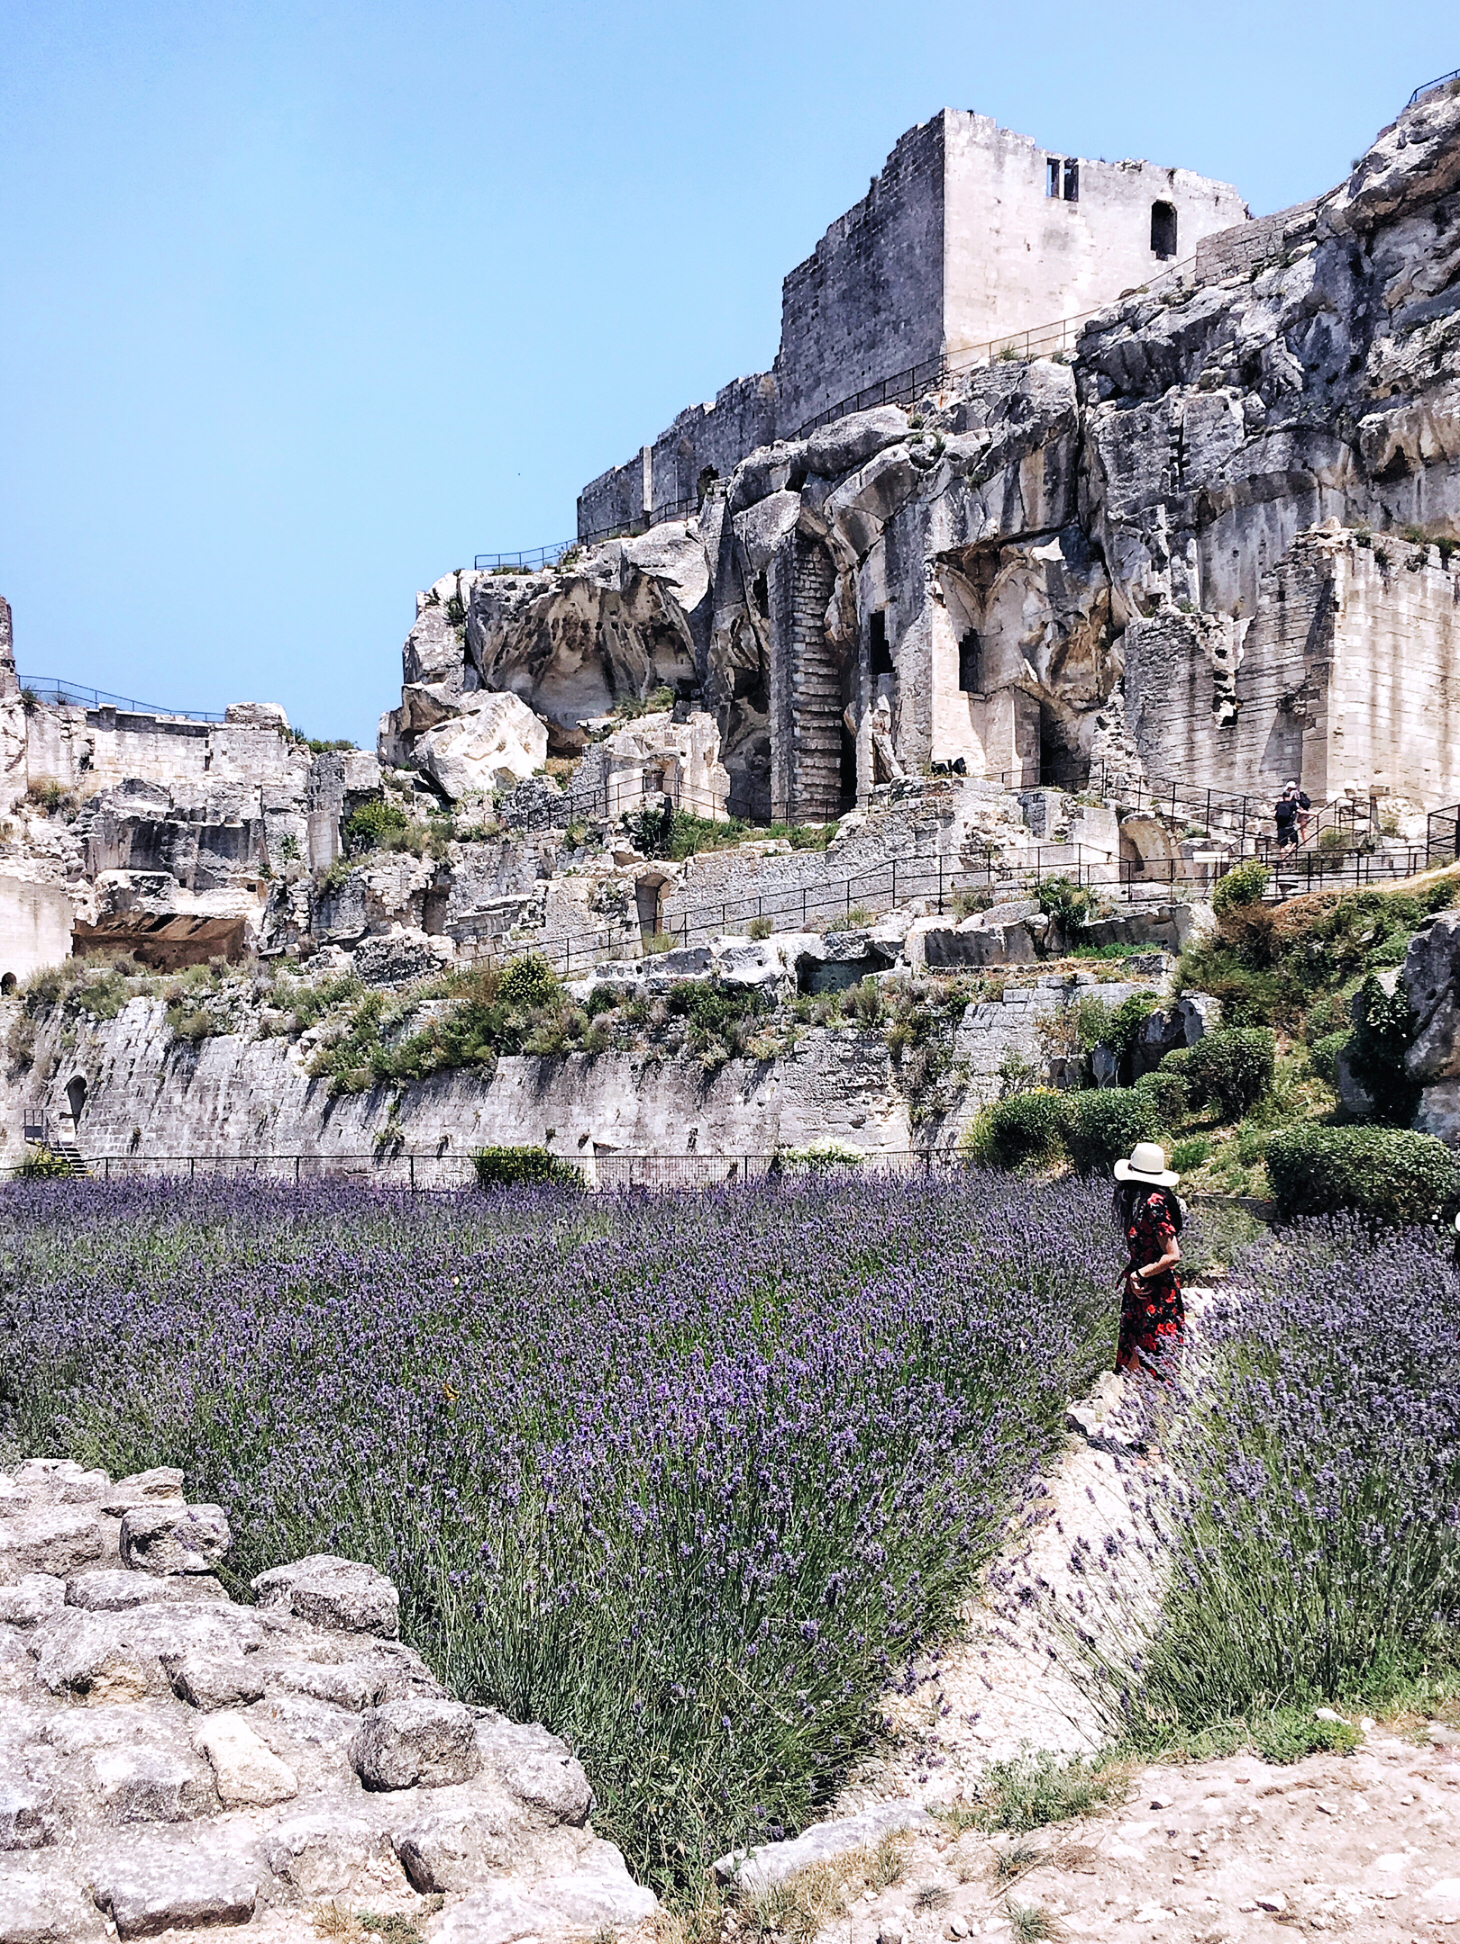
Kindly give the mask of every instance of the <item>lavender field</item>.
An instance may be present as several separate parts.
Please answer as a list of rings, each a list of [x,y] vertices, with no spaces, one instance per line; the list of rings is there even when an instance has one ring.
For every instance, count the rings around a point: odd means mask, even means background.
[[[457,1693],[551,1725],[579,1751],[601,1799],[595,1821],[659,1889],[694,1883],[711,1855],[806,1821],[864,1742],[881,1693],[949,1616],[996,1546],[1002,1522],[1059,1436],[1064,1404],[1111,1356],[1117,1257],[1104,1188],[962,1172],[931,1180],[811,1180],[677,1196],[598,1200],[552,1189],[414,1202],[342,1185],[31,1184],[11,1187],[0,1205],[0,1290],[8,1346],[0,1382],[0,1445],[25,1453],[62,1452],[123,1472],[167,1461],[185,1467],[189,1495],[225,1505],[236,1535],[235,1580],[309,1551],[332,1551],[373,1562],[401,1585],[404,1629]]]
[[[1162,1611],[1153,1635],[1124,1665],[1104,1670],[1120,1700],[1114,1725],[1148,1748],[1268,1710],[1337,1703],[1355,1713],[1400,1701],[1423,1708],[1460,1685],[1460,1283],[1450,1235],[1423,1228],[1378,1233],[1353,1218],[1303,1223],[1247,1251],[1203,1320],[1201,1349],[1167,1415],[1170,1480],[1145,1492],[1146,1505],[1167,1542]]]

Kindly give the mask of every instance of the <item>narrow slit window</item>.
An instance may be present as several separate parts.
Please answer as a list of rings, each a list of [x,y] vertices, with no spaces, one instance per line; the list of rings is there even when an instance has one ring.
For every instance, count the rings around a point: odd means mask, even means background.
[[[965,694],[981,694],[981,645],[978,633],[971,629],[962,634],[959,644],[959,690]]]
[[[1079,202],[1079,164],[1077,160],[1067,158],[1063,165],[1063,197],[1066,202]]]
[[[895,671],[888,643],[885,610],[875,610],[870,617],[870,662],[871,674],[874,679],[886,675],[893,675]]]
[[[1046,198],[1059,199],[1061,192],[1061,159],[1050,157],[1047,161]]]
[[[1168,202],[1158,200],[1152,204],[1151,221],[1151,249],[1159,259],[1171,259],[1177,255],[1177,233],[1178,221],[1176,208]]]

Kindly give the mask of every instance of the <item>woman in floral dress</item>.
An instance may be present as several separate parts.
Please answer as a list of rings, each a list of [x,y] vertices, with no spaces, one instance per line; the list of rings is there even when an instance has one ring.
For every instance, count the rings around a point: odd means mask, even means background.
[[[1185,1312],[1177,1267],[1181,1253],[1178,1238],[1183,1218],[1180,1204],[1172,1192],[1180,1177],[1166,1167],[1166,1155],[1158,1143],[1137,1143],[1130,1157],[1116,1162],[1113,1216],[1127,1243],[1128,1262],[1122,1278],[1122,1299],[1116,1369],[1128,1371],[1145,1370],[1160,1378],[1166,1360],[1179,1354],[1184,1340]]]

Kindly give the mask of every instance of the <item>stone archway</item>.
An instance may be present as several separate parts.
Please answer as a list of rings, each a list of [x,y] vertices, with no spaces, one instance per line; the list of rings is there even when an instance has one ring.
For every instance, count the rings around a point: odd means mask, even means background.
[[[68,1109],[73,1127],[78,1125],[87,1100],[88,1084],[84,1076],[78,1075],[68,1082],[65,1091]]]

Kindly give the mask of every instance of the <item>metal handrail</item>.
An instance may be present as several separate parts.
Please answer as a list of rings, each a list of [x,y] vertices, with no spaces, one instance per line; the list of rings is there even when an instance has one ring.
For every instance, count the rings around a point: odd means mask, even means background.
[[[40,676],[21,681],[21,694],[30,695],[42,702],[91,708],[113,707],[136,713],[180,718],[221,725],[227,719],[223,713],[188,710],[128,698],[52,676]]]
[[[1406,107],[1411,107],[1425,95],[1450,83],[1460,81],[1460,67],[1415,89],[1409,98]]]
[[[695,496],[671,502],[645,512],[629,521],[591,530],[570,540],[516,553],[482,553],[474,556],[474,570],[489,572],[507,572],[516,566],[528,571],[559,562],[564,555],[609,539],[638,537],[656,525],[693,516],[703,504],[702,498]]]

